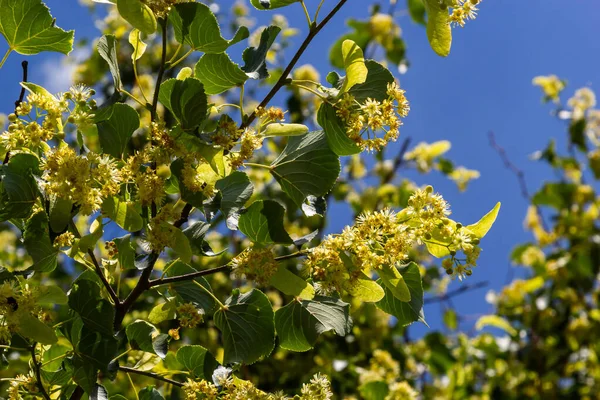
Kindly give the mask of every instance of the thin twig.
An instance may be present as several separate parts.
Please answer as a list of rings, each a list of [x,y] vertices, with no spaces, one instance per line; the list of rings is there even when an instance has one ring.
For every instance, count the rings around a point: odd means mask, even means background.
[[[196,278],[220,272],[225,271],[231,268],[231,264],[225,264],[214,268],[198,271],[191,273],[186,274],[172,277],[165,277],[149,281],[148,288],[161,285],[192,280]]]
[[[20,106],[24,99],[25,93],[25,87],[22,86],[21,89],[19,98],[15,103],[15,114],[18,115],[17,110],[19,106]],[[24,83],[28,81],[28,61],[23,61],[21,65],[22,65],[23,73],[23,77],[22,82]]]
[[[34,342],[31,347],[30,350],[32,358],[32,361],[36,379],[36,384],[43,398],[47,400],[51,400],[50,396],[49,396],[44,387],[42,381],[40,368],[40,364],[38,364],[35,352],[35,350],[37,343]]]
[[[504,148],[497,143],[495,139],[495,135],[493,131],[489,131],[488,136],[490,145],[499,155],[505,167],[515,174],[518,180],[522,197],[531,203],[532,199],[527,186],[524,172],[511,162]],[[534,206],[539,217],[542,225],[545,231],[549,231],[548,225],[545,220],[544,216],[541,209],[538,205],[534,205]]]
[[[335,15],[348,0],[341,0],[321,22],[317,25],[313,25],[308,35],[285,69],[277,82],[261,102],[259,107],[265,108],[280,89],[285,85],[292,70],[295,66],[304,52],[315,37],[323,28]],[[254,110],[249,116],[246,121],[242,121],[240,128],[241,129],[248,127],[256,118],[256,114]]]
[[[147,371],[139,370],[123,366],[119,366],[119,370],[124,372],[146,376],[158,380],[171,384],[178,387],[183,387],[184,383],[179,382],[169,378],[164,377],[158,374]]]
[[[165,71],[166,64],[167,50],[167,17],[165,17],[160,23],[162,30],[162,50],[161,63],[159,69],[155,86],[151,111],[151,121],[154,122],[157,116],[157,110],[160,88]]]
[[[189,216],[193,208],[192,204],[187,203],[186,204],[182,210],[182,212],[180,218],[176,221],[175,221],[173,225],[178,228],[180,228],[183,224],[187,222],[189,218]]]
[[[394,177],[398,169],[403,165],[404,161],[404,156],[407,151],[412,139],[408,137],[404,139],[399,152],[395,158],[392,169],[384,178],[382,181],[382,184],[386,184],[390,182]]]
[[[444,294],[424,299],[424,304],[428,304],[445,301],[449,300],[451,298],[472,290],[480,289],[489,285],[489,281],[482,281],[469,285],[465,285],[453,291],[448,292]]]
[[[90,257],[94,266],[96,272],[109,294],[114,303],[118,306],[121,302],[116,293],[106,278],[98,261],[95,256],[94,252],[90,249],[87,253]],[[76,226],[74,222],[71,219],[70,225],[72,232],[76,238],[81,238],[81,235]]]

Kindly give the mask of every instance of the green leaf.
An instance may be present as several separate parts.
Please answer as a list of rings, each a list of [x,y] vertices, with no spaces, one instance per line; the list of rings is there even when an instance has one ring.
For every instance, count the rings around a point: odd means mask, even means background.
[[[208,314],[214,309],[215,305],[214,299],[206,291],[211,291],[212,290],[209,283],[202,277],[198,277],[193,280],[174,283],[170,285],[170,290],[174,290],[185,302],[190,302],[203,309]],[[196,272],[196,269],[180,261],[176,261],[166,267],[165,276],[170,277],[178,276]]]
[[[343,82],[340,92],[344,93],[356,85],[364,83],[366,81],[368,73],[362,49],[352,40],[345,40],[342,44],[342,59],[344,64],[344,68],[346,72],[346,76]]]
[[[151,9],[140,0],[117,0],[117,7],[120,15],[135,28],[144,33],[150,35],[157,31],[157,21]]]
[[[213,372],[217,367],[219,365],[213,355],[205,348],[199,345],[186,345],[179,348],[176,354],[177,361],[182,364],[185,368],[191,372],[196,379],[200,379],[211,380]]]
[[[335,108],[331,105],[324,102],[319,109],[317,118],[319,124],[323,129],[330,149],[338,156],[346,156],[361,153],[361,148],[346,135],[346,127],[344,123],[336,113]]]
[[[39,304],[62,305],[67,304],[68,298],[62,289],[58,286],[43,286],[38,289],[37,302]]]
[[[312,300],[293,301],[284,307],[280,308],[275,314],[275,324],[281,347],[288,350],[302,352],[312,349],[319,335],[328,331],[333,331],[340,336],[345,336],[351,332],[352,322],[349,312],[349,304],[335,298],[321,296],[317,296]]]
[[[389,393],[389,386],[387,382],[378,380],[368,382],[359,386],[359,391],[361,395],[364,400],[385,400]]]
[[[154,326],[147,322],[142,320],[137,320],[129,324],[126,328],[126,332],[127,338],[131,346],[135,349],[139,349],[146,352],[154,353],[154,349],[152,345],[152,339],[154,335],[158,333],[157,329]]]
[[[160,102],[169,109],[181,125],[182,130],[192,130],[201,124],[207,118],[207,99],[203,84],[197,78],[187,78],[183,80],[171,79],[164,82],[161,86],[159,97]],[[200,4],[198,3],[183,3],[186,4]]]
[[[303,136],[291,137],[287,145],[280,155],[270,166],[270,171],[281,186],[283,190],[295,203],[298,207],[302,207],[306,198],[311,195],[316,197],[325,195],[331,190],[340,172],[340,163],[338,157],[329,147],[324,132],[318,131]]]
[[[97,123],[100,144],[104,152],[118,159],[122,158],[126,150],[131,137],[135,131],[140,127],[140,119],[136,110],[127,104],[117,103],[112,106],[112,113],[108,119]]]
[[[73,205],[72,201],[56,197],[50,202],[50,214],[49,219],[50,227],[54,233],[61,233],[65,231],[70,222],[72,217],[71,213]]]
[[[31,214],[32,208],[38,197],[39,191],[35,179],[33,175],[39,175],[39,161],[37,157],[31,154],[22,153],[13,155],[7,164],[3,164],[0,168],[0,221],[4,221],[15,218],[28,218]]]
[[[80,251],[85,252],[89,251],[94,249],[98,241],[102,238],[103,231],[102,219],[100,215],[90,226],[90,233],[82,237],[79,241],[78,247]]]
[[[19,319],[18,326],[20,334],[36,342],[47,345],[56,343],[58,339],[54,330],[50,327],[28,313],[19,313]]]
[[[491,228],[495,221],[499,212],[501,204],[499,201],[490,212],[485,215],[477,222],[475,224],[469,225],[466,228],[478,238],[480,239],[484,237]]]
[[[247,28],[241,27],[235,34],[233,39],[227,40],[222,37],[217,19],[208,6],[204,4],[195,2],[176,4],[172,9],[169,15],[169,22],[171,22],[174,28],[176,40],[182,44],[187,44],[197,51],[216,54],[222,53],[230,46],[248,37],[249,33]]]
[[[129,269],[135,269],[135,260],[136,254],[131,242],[131,235],[128,234],[122,237],[116,238],[113,239],[117,249],[118,253],[118,259],[120,268],[124,270]]]
[[[216,182],[215,187],[221,193],[220,209],[226,218],[232,214],[236,214],[245,204],[249,200],[253,193],[254,187],[247,174],[240,171],[235,171],[228,176]],[[228,222],[227,226],[231,229],[234,227]]]
[[[503,330],[512,336],[514,336],[518,333],[516,329],[511,326],[509,322],[505,319],[497,315],[484,315],[477,320],[475,327],[478,331],[488,326],[491,326]]]
[[[242,57],[245,64],[241,69],[245,72],[253,79],[264,79],[269,77],[266,64],[266,57],[269,50],[281,30],[278,26],[270,26],[265,28],[261,34],[259,45],[258,47],[250,47],[243,51]]]
[[[271,285],[285,294],[299,298],[309,300],[313,298],[315,294],[315,290],[313,286],[283,266],[280,266],[276,273],[271,277],[270,282]]]
[[[121,91],[123,89],[118,62],[117,53],[117,41],[115,35],[103,35],[99,40],[97,45],[97,49],[100,56],[108,63],[110,72],[112,76],[116,92],[117,91]]]
[[[183,262],[188,263],[191,261],[193,253],[188,239],[181,229],[174,229],[172,232],[174,236],[174,243],[171,247]]]
[[[118,340],[112,335],[106,335],[93,329],[88,326],[84,325],[81,332],[81,338],[77,347],[78,354],[87,361],[103,371],[107,370],[109,364],[117,354],[118,346]]]
[[[405,326],[410,324],[416,321],[420,321],[427,325],[423,312],[423,293],[422,280],[420,274],[419,267],[413,261],[405,268],[401,272],[410,292],[410,301],[406,302],[400,301],[387,286],[384,289],[385,293],[385,297],[375,304],[376,306],[385,312],[396,317],[400,325]]]
[[[68,55],[72,50],[73,45],[74,31],[66,32],[58,27],[54,26],[54,20],[48,9],[41,0],[0,0],[0,32],[8,42],[9,51],[15,51],[20,54],[29,55],[37,54],[43,51],[59,52]]]
[[[287,6],[294,3],[300,0],[251,0],[252,5],[256,8],[260,10],[269,10]]]
[[[357,84],[350,89],[349,93],[353,95],[358,102],[363,103],[367,98],[371,98],[380,101],[380,102],[388,98],[387,89],[388,84],[394,82],[394,78],[391,72],[386,68],[380,64],[372,60],[367,60],[365,64],[368,70],[366,82]]]
[[[81,318],[85,326],[94,331],[99,332],[106,336],[113,336],[113,326],[115,314],[115,310],[112,304],[100,296],[100,287],[94,282],[87,280],[79,280],[74,283],[72,288],[68,295],[68,303],[71,309],[75,311]]]
[[[160,392],[158,390],[151,386],[150,386],[141,390],[138,395],[139,400],[164,400],[164,398]]]
[[[73,358],[73,378],[74,382],[81,386],[87,393],[91,393],[96,384],[97,376],[97,369],[90,363],[85,360],[81,357],[76,354]]]
[[[439,55],[445,57],[449,55],[452,42],[452,30],[450,25],[449,14],[447,6],[441,4],[439,0],[424,0],[425,6],[427,13],[427,35],[432,49]]]
[[[279,203],[273,200],[255,201],[239,218],[239,230],[255,243],[264,245],[267,244],[292,244],[293,241],[285,230],[283,222],[285,210]]]
[[[407,4],[408,10],[412,20],[422,25],[426,25],[425,14],[426,16],[426,10],[422,0],[407,0]]]
[[[148,316],[149,321],[154,324],[158,324],[164,321],[175,319],[176,313],[177,303],[171,298],[166,303],[159,304],[152,308]]]
[[[349,294],[358,300],[366,302],[378,302],[384,297],[385,293],[383,288],[377,283],[363,273],[355,280],[351,284],[349,281],[345,283],[344,288]]]
[[[25,248],[33,260],[34,264],[32,268],[36,271],[43,272],[51,272],[56,268],[57,264],[58,249],[54,247],[49,235],[49,229],[48,218],[45,212],[41,211],[32,216],[26,223],[25,230],[23,236]]]
[[[411,294],[407,285],[403,277],[396,268],[392,266],[384,265],[381,269],[377,271],[385,287],[392,293],[394,297],[403,302],[409,302],[411,299]]]
[[[220,54],[205,54],[200,58],[195,67],[195,75],[204,85],[206,93],[210,95],[219,94],[234,87],[243,85],[248,78],[248,75],[242,71],[238,65],[232,61],[225,52]]]
[[[130,232],[137,232],[143,228],[143,220],[140,214],[136,210],[134,204],[120,199],[119,197],[114,196],[112,197],[107,197],[102,204],[102,211],[121,228]]]
[[[267,297],[260,290],[254,289],[244,294],[236,293],[225,302],[226,308],[219,309],[214,316],[215,325],[221,330],[224,348],[223,364],[237,363],[252,364],[262,357],[270,354],[274,347],[275,337],[274,315],[272,307]]]

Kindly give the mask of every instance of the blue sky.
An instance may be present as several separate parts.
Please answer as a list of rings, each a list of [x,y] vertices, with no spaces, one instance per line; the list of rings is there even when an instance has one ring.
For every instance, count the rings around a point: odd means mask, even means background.
[[[440,58],[430,50],[423,27],[415,25],[406,14],[397,17],[407,44],[411,68],[399,78],[411,102],[411,112],[401,132],[403,137],[411,136],[414,145],[420,141],[450,140],[453,146],[448,156],[459,164],[480,170],[482,177],[471,184],[467,192],[459,193],[454,184],[434,173],[425,176],[411,175],[420,183],[433,184],[452,204],[455,219],[468,223],[474,222],[498,201],[503,203],[497,223],[482,243],[484,249],[478,267],[469,281],[489,280],[491,289],[500,289],[505,283],[509,264],[508,255],[514,245],[531,239],[521,225],[528,203],[521,198],[515,177],[503,167],[498,156],[488,144],[487,133],[494,130],[498,142],[506,149],[514,163],[525,170],[527,182],[532,191],[553,175],[543,164],[529,160],[529,154],[544,147],[551,138],[556,138],[559,144],[566,142],[565,124],[549,115],[550,107],[541,104],[541,92],[530,84],[535,75],[555,74],[569,81],[568,95],[579,87],[588,85],[593,89],[600,88],[600,42],[597,38],[600,31],[600,2],[592,0],[484,0],[480,7],[480,16],[462,29],[455,29],[452,52],[448,58]],[[302,58],[301,63],[312,63],[325,75],[329,69],[327,61],[328,47],[345,29],[344,21],[348,18],[366,16],[366,0],[351,0],[314,42],[311,50]],[[46,0],[60,27],[76,30],[76,38],[98,36],[89,12],[74,0]],[[68,83],[60,54],[45,54],[30,58],[30,81],[50,85],[53,90],[65,90]],[[10,112],[18,94],[22,56],[13,53],[0,73],[0,112]],[[478,290],[455,299],[454,303],[461,313],[474,316],[490,312],[493,308],[484,301],[486,290]],[[305,21],[298,5],[280,11],[289,18],[292,25],[304,28]],[[440,327],[440,316],[437,305],[425,308],[426,316],[432,328]],[[349,221],[343,218],[336,218],[330,230],[339,230]],[[254,12],[260,23],[267,23],[270,12]],[[345,207],[335,207],[333,212],[341,217]],[[314,10],[317,0],[307,0],[308,7]],[[224,8],[231,4],[229,0],[218,3]],[[0,42],[0,54],[5,51],[5,42]],[[389,152],[393,155],[399,147],[398,142]],[[404,0],[399,0],[399,11],[404,8]],[[450,289],[459,287],[460,282],[453,282]],[[326,0],[326,7],[334,4],[334,0]],[[415,327],[415,333],[425,331],[420,327]]]

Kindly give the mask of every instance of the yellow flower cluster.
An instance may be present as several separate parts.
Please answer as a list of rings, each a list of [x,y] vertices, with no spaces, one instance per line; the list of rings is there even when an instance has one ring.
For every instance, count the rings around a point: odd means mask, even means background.
[[[400,366],[398,362],[394,360],[390,353],[384,350],[376,349],[373,353],[368,369],[359,369],[360,374],[359,379],[361,384],[365,384],[374,381],[384,381],[387,383],[391,383],[395,381],[400,374]]]
[[[578,89],[573,96],[568,100],[568,104],[573,110],[572,120],[576,120],[582,119],[585,117],[586,111],[591,110],[596,104],[596,98],[595,93],[590,89],[586,87]]]
[[[98,210],[104,198],[117,194],[122,180],[115,161],[108,155],[99,156],[93,153],[78,156],[73,149],[63,144],[49,153],[43,161],[45,188],[47,193],[63,199],[70,200],[76,205],[80,206],[80,211],[85,215],[89,215]]]
[[[181,327],[188,328],[194,328],[203,322],[204,314],[203,310],[197,308],[191,303],[186,303],[177,307],[176,311],[177,313],[179,322]]]
[[[541,247],[547,246],[555,241],[557,237],[555,233],[546,231],[543,225],[542,220],[539,214],[538,209],[534,206],[530,206],[528,210],[525,218],[524,225],[526,229],[531,231]]]
[[[261,248],[251,247],[246,249],[232,260],[233,270],[234,274],[238,277],[244,276],[249,280],[256,282],[260,286],[267,286],[269,283],[271,278],[277,271],[278,265],[271,250],[268,248]]]
[[[410,108],[404,91],[395,83],[388,83],[387,90],[388,98],[381,102],[371,98],[367,98],[362,105],[350,93],[344,93],[342,97],[335,105],[337,114],[344,122],[346,126],[346,135],[364,150],[381,150],[388,142],[397,140],[402,123],[400,119],[408,115]],[[385,132],[382,138],[376,135],[379,131]]]
[[[249,381],[228,377],[218,382],[219,386],[213,384],[204,380],[196,381],[188,380],[183,388],[187,400],[215,400],[218,398],[224,400],[331,400],[333,396],[330,386],[330,381],[323,375],[316,373],[308,383],[304,384],[301,390],[301,394],[297,395],[292,398],[288,397],[282,393],[267,393],[259,389]]]
[[[402,382],[395,382],[390,385],[390,391],[384,400],[417,400],[419,397],[417,392],[412,388],[408,382],[404,381]]]
[[[213,384],[204,380],[197,381],[189,380],[184,384],[183,389],[187,400],[216,400],[218,395],[218,391],[217,387]]]
[[[285,112],[280,108],[272,106],[271,108],[265,109],[261,107],[258,107],[255,112],[257,117],[261,118],[263,124],[270,122],[283,122],[285,119]]]
[[[454,24],[459,26],[464,27],[467,20],[472,20],[476,18],[477,12],[478,10],[476,6],[480,3],[480,0],[453,0],[451,6],[453,8],[452,12],[450,16],[450,22]]]
[[[322,289],[327,292],[336,290],[340,291],[347,285],[352,286],[363,273],[389,266],[394,267],[406,260],[415,245],[426,243],[436,244],[435,238],[440,237],[444,239],[444,247],[448,248],[452,257],[444,261],[444,267],[453,278],[461,278],[471,274],[471,267],[475,266],[481,249],[477,246],[478,241],[459,224],[454,223],[447,218],[450,212],[448,203],[438,194],[433,193],[433,188],[429,186],[424,190],[418,190],[408,199],[408,207],[398,214],[389,210],[365,213],[358,218],[354,226],[344,228],[341,234],[328,236],[319,246],[313,249],[307,258],[305,266],[315,280],[319,281]],[[466,259],[458,259],[454,256],[460,249],[465,255]]]
[[[173,209],[172,204],[167,204],[161,208],[156,217],[150,219],[148,226],[146,238],[149,244],[151,251],[159,253],[162,252],[165,247],[173,247],[176,239],[175,232],[178,228],[174,226],[169,222],[178,218],[178,214]]]
[[[54,245],[59,248],[68,247],[72,245],[75,238],[74,234],[68,231],[56,237],[54,241]]]
[[[93,113],[96,107],[95,100],[89,100],[95,91],[81,85],[70,88],[70,91],[56,97],[46,92],[30,93],[27,97],[16,109],[16,113],[8,116],[9,125],[7,131],[0,134],[0,147],[5,152],[26,149],[36,152],[40,150],[46,152],[50,147],[45,143],[56,135],[63,135],[63,114],[69,113],[66,122],[76,125],[81,130],[90,127],[93,123]]]
[[[480,175],[479,171],[475,170],[468,169],[464,167],[460,166],[461,167],[454,168],[453,171],[448,174],[448,176],[451,180],[455,182],[458,187],[460,191],[465,191],[468,185],[471,180],[478,179]]]
[[[242,135],[240,139],[240,148],[239,152],[233,153],[230,160],[230,164],[233,169],[237,169],[242,166],[245,161],[251,158],[254,152],[262,147],[263,138],[256,134],[256,132],[252,129],[246,129]]]
[[[37,298],[37,291],[26,285],[22,288],[17,282],[9,281],[5,281],[0,286],[0,344],[5,345],[10,341],[12,334],[19,331],[20,322],[21,316],[28,314],[44,322],[49,321],[49,317],[36,302]]]
[[[538,76],[533,79],[532,83],[535,85],[540,87],[544,93],[546,99],[551,100],[555,102],[559,102],[559,96],[566,86],[564,81],[560,79],[555,75],[551,75],[547,76]]]
[[[182,171],[182,179],[183,183],[187,189],[193,192],[202,192],[207,197],[213,197],[215,189],[213,184],[209,183],[210,177],[214,175],[214,173],[210,165],[202,161],[201,163],[195,166],[190,162],[186,162]]]
[[[127,183],[135,183],[137,190],[137,195],[143,206],[149,206],[152,204],[161,205],[166,196],[165,191],[165,178],[157,174],[157,171],[150,166],[152,162],[158,164],[157,160],[161,161],[164,156],[156,147],[148,146],[146,148],[129,157],[120,172],[123,181]]]
[[[22,374],[17,376],[13,379],[11,379],[10,385],[7,391],[8,396],[8,400],[21,400],[25,397],[20,396],[22,391],[28,394],[34,394],[38,392],[37,382],[34,376],[30,374],[27,376]]]
[[[178,3],[192,2],[196,0],[144,0],[144,3],[146,3],[154,13],[157,17],[163,17],[167,15],[171,8],[173,6]]]
[[[216,144],[222,147],[227,150],[231,150],[236,142],[238,141],[243,131],[239,130],[236,122],[229,117],[225,116],[220,119],[217,125],[217,128],[215,132],[211,137],[211,140]]]
[[[444,140],[431,143],[421,142],[412,150],[406,153],[404,157],[404,160],[415,161],[417,168],[420,172],[429,172],[435,165],[436,159],[446,153],[451,147],[451,142]]]

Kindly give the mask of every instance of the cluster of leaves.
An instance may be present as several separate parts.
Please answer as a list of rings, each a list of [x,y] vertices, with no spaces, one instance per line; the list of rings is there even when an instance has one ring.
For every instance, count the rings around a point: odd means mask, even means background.
[[[0,142],[5,158],[1,168],[0,211],[6,243],[21,248],[15,238],[22,237],[23,257],[2,262],[0,297],[0,335],[3,363],[23,374],[13,379],[7,392],[12,400],[25,396],[103,399],[129,393],[126,374],[136,374],[147,387],[135,394],[140,398],[219,396],[223,398],[286,398],[261,391],[239,378],[246,368],[271,368],[294,352],[308,352],[326,331],[353,338],[356,329],[384,315],[394,316],[396,329],[423,320],[424,287],[447,279],[412,262],[425,259],[425,252],[450,259],[449,274],[461,265],[455,251],[476,246],[492,225],[498,212],[498,205],[478,222],[464,227],[425,202],[418,209],[413,204],[420,195],[444,205],[443,198],[404,182],[397,188],[391,183],[404,155],[390,170],[379,147],[376,174],[395,193],[376,193],[371,208],[361,205],[357,213],[386,207],[406,209],[391,221],[397,236],[406,231],[413,243],[426,243],[427,247],[414,246],[380,269],[354,265],[361,249],[347,249],[339,254],[352,280],[358,270],[361,284],[333,291],[305,274],[298,260],[318,249],[328,201],[360,196],[350,182],[364,166],[358,155],[363,149],[348,136],[335,107],[351,95],[361,111],[371,104],[403,96],[392,75],[382,64],[364,58],[362,47],[378,42],[389,60],[399,65],[405,56],[397,27],[385,15],[372,14],[367,44],[346,36],[334,47],[346,76],[329,73],[326,86],[307,68],[294,68],[304,45],[285,68],[269,68],[284,46],[280,40],[283,23],[259,29],[251,36],[248,27],[237,26],[231,40],[224,37],[214,11],[202,2],[120,0],[109,1],[108,34],[99,39],[85,71],[79,70],[107,95],[99,108],[90,89],[80,85],[58,96],[33,83],[21,83],[29,95],[20,101]],[[13,11],[0,16],[0,31],[8,41],[9,53],[34,54],[44,51],[70,52],[74,34],[57,28],[41,0],[0,0],[1,8]],[[332,394],[321,378],[298,377],[291,368],[285,368],[292,378],[284,378],[286,390],[303,387],[298,399],[327,399]],[[366,378],[359,389],[365,398],[412,391],[407,383]],[[290,89],[290,123],[284,123],[285,113],[269,104],[275,93],[285,86]],[[309,31],[307,45],[344,4],[341,0],[321,22],[307,12]],[[252,44],[241,53],[241,65],[231,60],[232,48],[250,36]],[[257,9],[277,9],[297,1],[251,1]],[[304,101],[314,105],[322,131],[308,128],[317,122],[302,113]],[[342,178],[340,157],[350,155],[351,175]],[[251,103],[263,83],[272,87],[260,104]],[[438,11],[429,13],[429,26],[439,29]],[[351,305],[359,299],[372,304],[354,308],[356,315],[351,317]],[[459,8],[463,2],[436,6],[449,16],[447,6]],[[113,82],[103,86],[99,79],[109,71]],[[259,382],[263,388],[277,390],[276,382]],[[182,337],[200,346],[179,343]],[[373,255],[381,256],[381,249],[372,247]],[[225,113],[231,107],[239,116]]]

